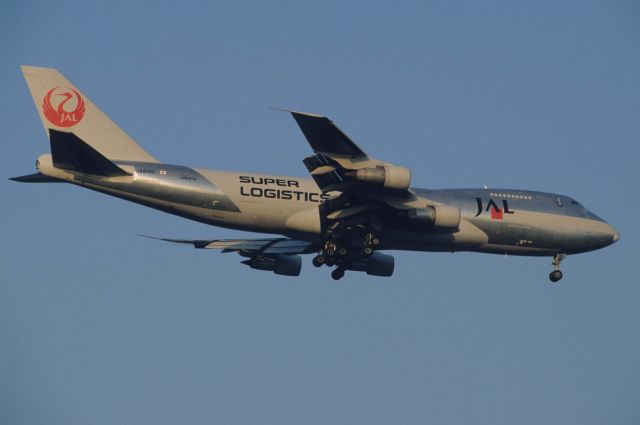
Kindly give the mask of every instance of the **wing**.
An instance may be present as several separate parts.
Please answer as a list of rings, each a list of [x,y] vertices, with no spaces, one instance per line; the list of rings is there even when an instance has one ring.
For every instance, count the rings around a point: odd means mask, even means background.
[[[409,169],[380,161],[368,155],[327,117],[289,110],[315,154],[304,159],[304,164],[320,189],[324,192],[340,193],[319,205],[322,230],[326,237],[353,239],[362,239],[364,234],[380,233],[381,222],[392,220],[399,215],[407,215],[407,204],[417,198],[409,188],[411,180],[411,173]]]
[[[207,240],[195,240],[162,238],[144,235],[138,235],[143,237],[175,243],[192,245],[198,249],[220,249],[223,253],[236,252],[247,259],[241,262],[254,269],[272,271],[276,274],[288,276],[299,276],[301,269],[301,257],[297,254],[305,254],[318,251],[318,246],[308,242],[284,238],[256,239],[229,239]]]
[[[304,159],[304,163],[313,178],[323,192],[338,191],[345,193],[354,192],[378,193],[385,192],[403,193],[408,191],[411,180],[411,172],[407,168],[393,165],[370,157],[354,142],[328,118],[323,116],[289,110],[316,155]]]
[[[286,238],[248,239],[227,239],[205,240],[194,240],[163,238],[145,235],[138,235],[143,237],[175,243],[192,245],[198,249],[220,249],[223,253],[236,252],[244,256],[267,255],[286,255],[305,254],[317,251],[317,248],[313,243]]]
[[[289,111],[299,126],[315,153],[330,153],[338,155],[344,155],[352,157],[366,157],[366,154],[343,132],[328,118],[320,115],[299,112],[293,111]]]

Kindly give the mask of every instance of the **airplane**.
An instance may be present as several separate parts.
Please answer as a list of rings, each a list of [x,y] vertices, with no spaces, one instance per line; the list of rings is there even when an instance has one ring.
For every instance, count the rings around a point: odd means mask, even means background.
[[[192,245],[196,248],[238,253],[250,268],[287,276],[300,276],[303,254],[313,254],[312,265],[332,267],[331,278],[339,281],[347,271],[365,272],[370,275],[388,277],[394,273],[394,257],[381,251],[400,250],[435,252],[472,252],[527,256],[547,256],[552,258],[551,282],[562,279],[561,263],[567,255],[588,252],[613,244],[621,237],[616,229],[572,198],[564,195],[527,190],[505,189],[424,189],[412,187],[411,172],[408,168],[387,163],[370,156],[325,116],[288,110],[302,131],[314,154],[302,160],[312,178],[269,175],[247,172],[219,171],[162,163],[140,146],[56,69],[22,65],[22,71],[50,143],[50,153],[41,154],[36,161],[36,173],[10,179],[27,183],[66,182],[202,223],[232,229],[280,235],[258,239],[210,239],[196,240],[149,237],[165,241]]]

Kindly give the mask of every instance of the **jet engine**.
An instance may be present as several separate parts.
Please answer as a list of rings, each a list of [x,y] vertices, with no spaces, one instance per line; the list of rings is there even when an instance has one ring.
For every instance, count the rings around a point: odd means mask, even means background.
[[[346,173],[346,176],[359,181],[380,185],[386,188],[398,190],[405,190],[409,188],[411,181],[411,173],[410,169],[403,167],[388,165],[374,167],[373,168],[369,167],[362,168]]]
[[[273,271],[275,274],[289,276],[299,276],[301,271],[302,263],[301,257],[298,255],[279,255],[264,255],[258,256],[242,261],[242,263],[247,265],[253,269],[269,271]]]
[[[461,219],[461,212],[459,208],[445,205],[430,205],[423,208],[411,209],[407,210],[407,214],[410,221],[420,223],[440,229],[447,230],[458,230]]]
[[[374,252],[371,256],[358,259],[348,266],[347,270],[362,271],[370,275],[377,276],[387,277],[392,275],[394,270],[394,257],[390,255],[378,252]]]

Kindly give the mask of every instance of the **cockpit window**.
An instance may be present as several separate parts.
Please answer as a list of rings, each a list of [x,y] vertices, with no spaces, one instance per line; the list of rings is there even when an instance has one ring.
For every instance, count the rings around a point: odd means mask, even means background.
[[[586,217],[590,219],[604,222],[604,220],[600,217],[585,208],[583,208],[584,213]]]
[[[576,207],[577,211],[579,211],[585,218],[604,222],[604,220],[589,210],[580,203],[576,201],[572,198],[571,201],[572,205]]]
[[[559,207],[563,207],[563,203],[561,198],[560,197],[556,197],[556,202]]]

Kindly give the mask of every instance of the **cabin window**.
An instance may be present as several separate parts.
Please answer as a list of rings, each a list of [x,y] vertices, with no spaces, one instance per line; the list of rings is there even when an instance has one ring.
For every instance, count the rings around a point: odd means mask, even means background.
[[[561,198],[559,197],[557,197],[556,200],[556,202],[559,207],[563,207],[563,203]]]

